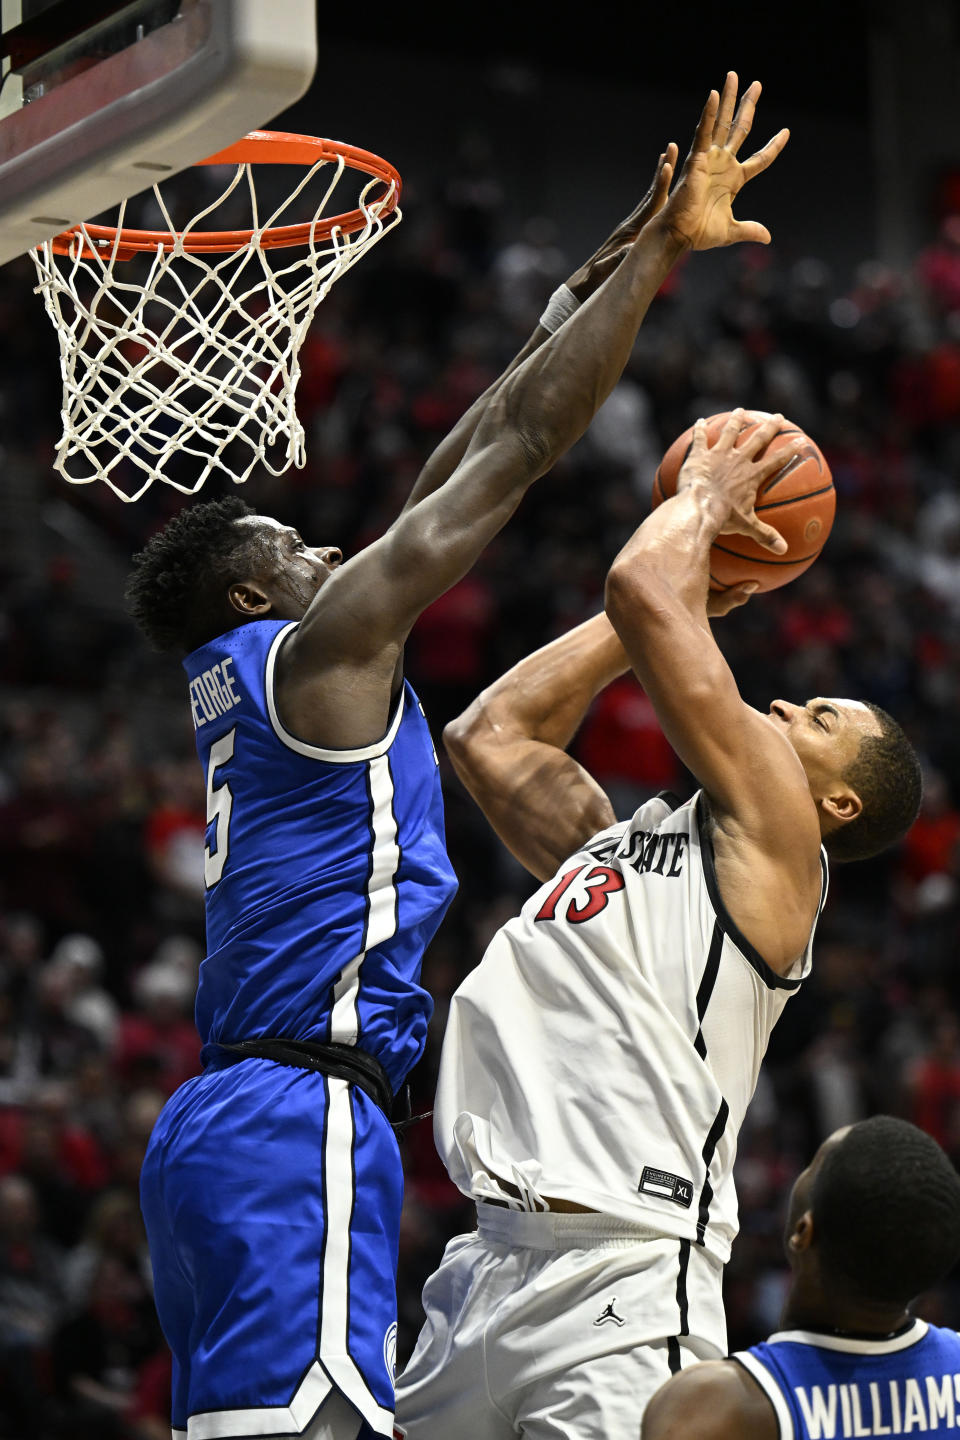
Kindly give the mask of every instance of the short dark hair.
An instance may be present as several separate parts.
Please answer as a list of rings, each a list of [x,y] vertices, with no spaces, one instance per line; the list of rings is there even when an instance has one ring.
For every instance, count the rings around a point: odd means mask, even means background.
[[[905,1305],[941,1278],[960,1256],[960,1178],[947,1155],[930,1136],[904,1120],[882,1114],[858,1123],[826,1153],[814,1180],[811,1197],[814,1243],[820,1254],[823,1283],[827,1288],[859,1300]]]
[[[125,594],[128,610],[151,645],[162,652],[179,649],[188,653],[231,627],[225,591],[245,562],[252,559],[252,547],[262,542],[256,531],[239,531],[236,521],[255,512],[251,506],[236,496],[193,505],[181,510],[135,555]]]
[[[901,839],[918,816],[922,795],[922,780],[919,759],[903,729],[889,714],[878,706],[867,702],[867,707],[881,726],[879,735],[863,735],[855,760],[843,778],[858,794],[863,807],[858,817],[824,836],[824,845],[831,860],[839,863],[870,858]]]

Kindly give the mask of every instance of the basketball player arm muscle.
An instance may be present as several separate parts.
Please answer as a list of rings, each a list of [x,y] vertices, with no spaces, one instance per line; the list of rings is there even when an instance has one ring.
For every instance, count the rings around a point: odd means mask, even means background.
[[[456,772],[502,841],[526,869],[540,880],[552,877],[561,862],[592,836],[617,819],[605,792],[566,750],[596,693],[629,668],[627,655],[604,614],[591,619],[521,661],[488,688],[444,732],[444,744]]]
[[[694,1365],[669,1379],[648,1403],[643,1418],[640,1440],[778,1440],[779,1426],[772,1405],[758,1385],[741,1365],[730,1361],[709,1361]]]
[[[787,142],[784,130],[744,163],[735,158],[750,128],[759,85],[749,87],[736,110],[737,76],[730,72],[720,95],[710,92],[678,183],[662,209],[644,226],[613,273],[580,309],[508,376],[487,403],[462,459],[452,477],[403,513],[383,538],[340,568],[322,588],[287,647],[284,710],[295,732],[322,745],[356,745],[378,739],[385,729],[390,700],[398,682],[403,641],[422,610],[465,574],[488,542],[509,519],[525,491],[582,433],[621,375],[643,316],[674,262],[686,251],[770,238],[764,226],[735,219],[730,206],[744,183],[769,165]],[[668,158],[658,169],[657,185],[669,190],[673,169]]]
[[[620,223],[592,256],[569,277],[566,284],[580,304],[584,303],[619,265],[644,226],[663,205],[667,192],[663,174],[665,162],[675,169],[676,147],[671,144],[659,158],[650,187],[636,208]],[[433,492],[448,480],[461,461],[489,403],[508,377],[547,340],[552,332],[538,324],[529,340],[503,373],[471,406],[426,462],[403,507],[405,512]]]
[[[606,609],[672,746],[707,791],[732,887],[723,893],[735,921],[775,969],[787,970],[805,946],[820,892],[819,823],[803,767],[786,737],[764,716],[743,702],[732,674],[711,633],[707,617],[709,549],[721,529],[735,523],[758,538],[771,531],[749,516],[759,482],[785,461],[783,452],[767,461],[755,462],[776,422],[772,420],[752,434],[742,451],[731,446],[721,455],[722,438],[709,453],[701,433],[701,476],[649,516],[614,562],[607,580]],[[739,497],[740,518],[734,517],[719,483],[721,466]]]
[[[647,225],[614,274],[558,331],[509,376],[487,406],[456,473],[426,498],[403,513],[385,535],[336,570],[323,585],[282,654],[282,712],[293,733],[318,745],[351,746],[373,742],[384,733],[404,640],[422,611],[461,578],[513,513],[527,488],[581,435],[623,371],[644,313],[684,246],[657,217]]]
[[[325,621],[318,649],[327,656],[340,634],[345,661],[391,644],[398,647],[423,609],[464,575],[487,543],[505,524],[530,484],[579,438],[620,377],[647,309],[675,262],[689,249],[708,249],[744,241],[769,242],[766,226],[734,217],[731,204],[746,183],[770,165],[788,141],[785,129],[742,163],[737,157],[751,127],[760,85],[749,85],[737,106],[737,76],[730,71],[721,92],[710,92],[676,186],[663,203],[673,177],[672,146],[658,165],[650,204],[656,212],[629,247],[615,270],[583,306],[509,374],[486,403],[458,467],[451,478],[404,512],[383,538],[339,570],[317,599],[317,614],[337,612],[343,628],[331,632]],[[313,616],[308,612],[298,638],[307,644]]]
[[[659,159],[651,187],[635,211],[623,221],[589,261],[567,283],[582,302],[618,267],[648,220],[664,209],[664,218],[684,248],[708,249],[744,241],[770,243],[769,231],[760,223],[734,218],[731,205],[743,186],[770,166],[786,145],[790,133],[783,129],[743,162],[737,157],[751,130],[761,86],[753,81],[737,104],[738,77],[730,71],[720,92],[711,91],[702,112],[676,188],[667,203],[666,196],[676,167],[677,147],[671,143]],[[518,365],[544,342],[547,333],[539,327],[527,345],[499,380],[473,405],[427,463],[404,507],[408,510],[446,481],[463,456],[491,400]]]
[[[591,619],[522,660],[488,688],[444,730],[444,743],[456,773],[506,847],[538,880],[552,877],[560,863],[617,818],[603,788],[566,750],[593,700],[607,685],[630,668],[628,656],[605,614]],[[711,598],[711,612],[720,616],[749,599],[749,592],[739,587]]]

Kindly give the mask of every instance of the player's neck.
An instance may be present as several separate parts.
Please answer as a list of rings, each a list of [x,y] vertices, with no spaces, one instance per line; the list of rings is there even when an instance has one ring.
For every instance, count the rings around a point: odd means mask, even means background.
[[[902,1331],[911,1321],[911,1317],[903,1307],[886,1304],[873,1304],[861,1300],[827,1294],[819,1285],[795,1286],[788,1297],[780,1329],[785,1330],[808,1330],[855,1338],[884,1339]]]

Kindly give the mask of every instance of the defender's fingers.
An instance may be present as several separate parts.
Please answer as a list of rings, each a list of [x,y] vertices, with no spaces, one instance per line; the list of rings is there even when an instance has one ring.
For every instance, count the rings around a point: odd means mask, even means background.
[[[736,73],[731,71],[727,73],[721,93],[716,119],[713,130],[713,143],[721,146],[725,144],[729,133],[735,109],[738,84],[738,78]]]
[[[760,82],[754,80],[746,90],[739,104],[727,142],[727,147],[733,155],[737,154],[752,126],[757,101],[762,89]]]
[[[658,209],[664,202],[668,193],[673,179],[674,171],[673,165],[668,159],[662,158],[653,186],[653,197]]]
[[[764,244],[770,244],[772,239],[769,229],[760,222],[734,221],[728,230],[727,244],[742,243],[746,242]]]
[[[607,243],[611,246],[627,245],[635,239],[645,219],[649,217],[649,207],[653,205],[654,213],[661,208],[666,199],[675,172],[677,149],[675,142],[670,142],[658,158],[651,184],[648,190],[631,213],[615,230]]]
[[[785,127],[775,135],[758,151],[749,157],[742,165],[744,183],[768,168],[782,151],[790,138],[790,130]]]
[[[653,176],[648,190],[629,217],[623,228],[629,228],[633,235],[637,233],[639,221],[651,201],[655,201],[661,189],[662,174],[667,152],[663,151],[659,156],[656,163]]]
[[[711,145],[714,126],[719,105],[719,96],[717,91],[711,89],[701,114],[688,155],[692,155],[706,151]]]

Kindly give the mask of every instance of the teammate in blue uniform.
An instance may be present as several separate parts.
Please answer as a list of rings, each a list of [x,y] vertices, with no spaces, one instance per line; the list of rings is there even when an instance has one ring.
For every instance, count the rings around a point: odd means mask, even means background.
[[[643,1419],[642,1440],[847,1440],[853,1437],[945,1434],[960,1427],[960,1335],[910,1316],[908,1302],[938,1281],[960,1256],[960,1176],[933,1139],[905,1121],[882,1115],[836,1132],[823,1144],[796,1183],[791,1197],[785,1244],[793,1275],[780,1333],[728,1360],[697,1364],[670,1379],[650,1401]]]
[[[730,75],[721,96],[712,91],[678,183],[670,194],[677,147],[665,150],[645,201],[555,297],[527,347],[432,456],[397,521],[384,536],[345,563],[336,547],[309,548],[293,529],[232,499],[185,508],[138,555],[128,592],[132,613],[157,647],[185,652],[190,700],[207,794],[206,880],[208,944],[196,1005],[205,1071],[174,1094],[158,1121],[144,1162],[141,1187],[161,1320],[174,1356],[173,1425],[192,1440],[293,1434],[329,1440],[391,1434],[401,1168],[389,1116],[392,1097],[422,1049],[431,1002],[419,984],[420,961],[456,883],[445,854],[436,759],[421,710],[402,674],[403,642],[422,610],[460,578],[512,513],[526,489],[580,435],[621,374],[645,311],[673,264],[686,250],[770,238],[763,225],[733,220],[731,203],[744,182],[767,167],[787,142],[785,130],[744,163],[736,155],[749,130],[759,86],[751,86],[736,107],[737,79]]]

